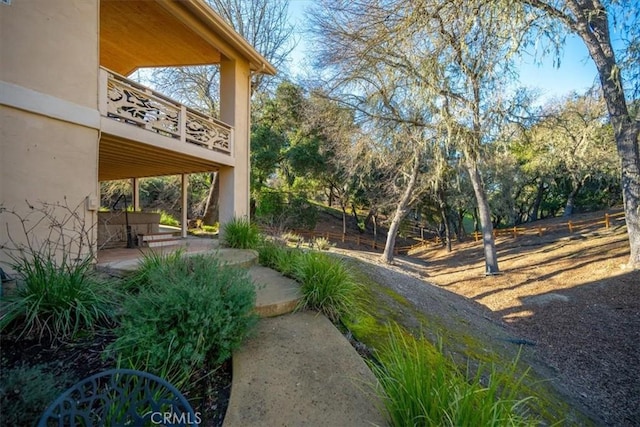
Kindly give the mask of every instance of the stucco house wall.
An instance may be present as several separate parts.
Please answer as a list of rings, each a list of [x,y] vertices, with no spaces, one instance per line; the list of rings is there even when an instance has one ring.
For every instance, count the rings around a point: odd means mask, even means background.
[[[95,212],[87,209],[84,199],[89,196],[95,198],[98,190],[97,170],[99,114],[97,110],[98,84],[98,2],[79,0],[54,1],[48,0],[13,0],[8,4],[0,5],[0,75],[0,202],[5,208],[15,210],[26,216],[29,212],[25,199],[37,206],[37,202],[62,203],[66,197],[69,206],[79,206],[79,213],[94,223]],[[5,214],[0,232],[0,244],[9,238],[4,222],[9,221],[11,237],[18,240],[23,237],[18,225]],[[6,259],[6,254],[0,253],[0,260]]]

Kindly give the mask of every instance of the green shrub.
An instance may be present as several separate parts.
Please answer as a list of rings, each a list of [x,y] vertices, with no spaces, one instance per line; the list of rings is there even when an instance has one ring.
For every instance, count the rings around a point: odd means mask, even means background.
[[[81,330],[93,330],[98,324],[108,322],[112,317],[116,296],[111,285],[100,279],[96,275],[90,258],[75,262],[69,259],[69,255],[64,254],[59,261],[54,260],[54,255],[42,251],[29,254],[22,252],[12,256],[11,268],[18,273],[18,285],[14,294],[5,298],[2,306],[4,313],[0,319],[0,332],[10,325],[22,335],[36,334],[41,338],[46,335],[52,338],[66,339],[72,338]]]
[[[307,255],[300,250],[295,248],[284,247],[276,254],[275,263],[275,269],[282,273],[285,276],[293,278],[297,278],[296,275],[296,270],[301,259],[302,259]]]
[[[231,248],[244,249],[253,249],[257,248],[261,240],[261,236],[259,230],[256,225],[251,223],[247,219],[237,218],[234,219],[223,225],[223,233],[224,243]]]
[[[46,408],[65,390],[74,382],[66,373],[53,374],[46,365],[37,365],[30,367],[24,365],[11,369],[3,367],[0,379],[0,419],[3,425],[9,426],[28,425],[35,425]]]
[[[302,196],[297,196],[292,198],[289,204],[288,210],[291,214],[287,224],[290,227],[297,229],[303,229],[312,230],[316,227],[318,219],[318,210],[316,206],[308,202],[306,198]]]
[[[301,283],[303,296],[299,308],[318,310],[335,322],[350,314],[355,306],[358,287],[344,263],[325,254],[316,252],[309,252],[291,262],[294,269],[294,277]]]
[[[171,252],[161,252],[149,251],[143,254],[142,258],[138,265],[137,269],[123,281],[121,285],[127,292],[136,292],[150,287],[154,284],[149,275],[158,275],[167,274],[181,268],[185,268],[186,265],[183,260],[185,253],[185,249],[181,248]]]
[[[287,249],[283,244],[273,240],[265,239],[262,243],[257,249],[258,255],[258,260],[259,264],[272,269],[277,269],[277,260],[280,255],[281,250],[282,251]]]
[[[160,211],[159,213],[161,214],[160,220],[160,224],[168,226],[176,227],[180,227],[180,221],[179,221],[174,217],[170,214],[164,211]]]
[[[207,363],[220,364],[231,357],[232,351],[238,347],[256,321],[253,311],[255,303],[255,291],[250,279],[245,271],[222,266],[217,259],[204,255],[172,259],[172,269],[165,266],[150,269],[145,274],[150,286],[141,288],[140,294],[129,296],[125,301],[121,318],[121,326],[116,330],[117,338],[108,351],[120,360],[121,364],[160,375],[181,389],[193,385],[188,382],[195,371]]]
[[[284,193],[273,191],[263,190],[256,196],[256,218],[257,218],[266,223],[271,223],[273,222],[285,214],[285,208]]]
[[[425,339],[416,340],[397,329],[391,332],[387,346],[376,354],[379,363],[372,363],[371,367],[378,378],[384,391],[383,396],[390,423],[394,426],[508,426],[537,425],[536,420],[525,418],[527,399],[521,400],[516,399],[522,379],[514,379],[516,361],[507,374],[499,374],[494,370],[488,372],[481,366],[472,378],[458,370],[455,364],[444,356],[440,348],[435,347]]]

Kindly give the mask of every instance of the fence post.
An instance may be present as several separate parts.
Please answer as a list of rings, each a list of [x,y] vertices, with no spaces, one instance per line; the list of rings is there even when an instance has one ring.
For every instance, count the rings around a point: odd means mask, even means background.
[[[537,228],[538,228],[538,236],[541,237],[542,237],[542,229],[539,225]]]
[[[571,221],[569,221],[568,224],[569,229],[570,233],[573,233],[573,225]]]
[[[517,226],[514,226],[513,229],[513,236],[515,240],[517,237]]]
[[[610,217],[608,213],[605,213],[605,228],[608,229],[610,228]]]
[[[357,245],[360,246],[360,236],[357,236]]]

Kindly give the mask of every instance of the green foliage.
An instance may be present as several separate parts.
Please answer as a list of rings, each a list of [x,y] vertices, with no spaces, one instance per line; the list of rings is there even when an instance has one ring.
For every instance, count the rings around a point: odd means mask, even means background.
[[[318,249],[319,250],[329,250],[332,246],[331,242],[325,238],[323,237],[317,237],[313,242],[314,247]]]
[[[291,199],[288,208],[288,212],[290,212],[290,219],[287,225],[293,228],[311,230],[315,228],[318,220],[318,210],[315,205],[307,201],[306,197],[300,196],[296,196]]]
[[[283,247],[280,251],[276,253],[275,264],[275,269],[279,271],[284,275],[288,277],[296,278],[296,271],[298,264],[300,260],[306,257],[306,254],[298,249],[295,248]]]
[[[210,233],[215,233],[219,231],[219,224],[217,223],[213,225],[202,225],[201,228],[204,231]]]
[[[174,227],[178,227],[180,226],[180,222],[170,214],[163,210],[159,212],[161,215],[160,220],[160,224]]]
[[[229,247],[239,249],[253,249],[257,248],[261,240],[260,231],[256,225],[243,218],[236,218],[223,225],[224,244]]]
[[[183,259],[185,251],[181,248],[171,252],[161,252],[149,251],[144,253],[136,270],[123,281],[121,285],[127,292],[138,292],[143,289],[147,289],[153,286],[152,276],[159,274],[169,274],[174,271],[185,266]]]
[[[287,277],[294,277],[296,266],[299,260],[306,255],[298,249],[290,248],[276,241],[266,240],[257,248],[259,256],[258,260],[261,265],[277,270]]]
[[[117,340],[107,349],[123,363],[135,369],[145,370],[164,377],[180,389],[189,388],[193,373],[207,363],[219,364],[230,358],[232,353],[240,344],[256,321],[253,311],[255,303],[255,290],[250,279],[245,271],[222,266],[214,257],[203,255],[189,257],[172,257],[165,265],[149,266],[142,276],[148,284],[136,295],[131,295],[124,301],[121,319],[121,325],[117,330]]]
[[[338,322],[342,318],[351,315],[356,302],[357,286],[345,264],[341,261],[319,252],[307,252],[292,263],[294,270],[294,277],[301,283],[303,296],[299,308],[317,310],[321,312],[334,322]]]
[[[269,268],[277,269],[277,260],[280,252],[286,250],[286,247],[280,243],[272,240],[266,240],[257,248],[258,254],[258,262],[262,265]]]
[[[285,215],[286,209],[285,211],[286,204],[284,198],[284,193],[276,191],[272,191],[264,189],[256,195],[256,218],[264,223],[271,224],[276,222]]]
[[[517,400],[522,377],[514,382],[511,378],[515,375],[516,360],[507,373],[499,373],[494,369],[488,371],[481,366],[471,378],[462,372],[442,354],[442,349],[435,347],[425,339],[417,340],[397,329],[391,331],[387,346],[376,354],[379,364],[370,364],[384,389],[383,397],[391,425],[398,426],[510,426],[537,425],[537,421],[526,416],[526,403],[528,399]]]
[[[47,365],[37,365],[30,367],[25,365],[7,370],[3,365],[0,377],[0,419],[3,425],[9,426],[28,425],[35,425],[43,412],[57,397],[61,393],[73,383],[67,374],[63,373],[53,374]]]
[[[17,255],[12,255],[11,268],[18,273],[18,286],[14,295],[8,296],[3,303],[3,313],[0,319],[0,330],[4,331],[10,325],[22,335],[38,334],[41,339],[45,334],[51,338],[67,339],[72,338],[81,330],[92,330],[101,323],[105,323],[112,319],[115,296],[111,286],[98,278],[93,269],[93,264],[89,258],[76,262],[69,259],[69,255],[63,254],[58,262],[52,254],[35,251],[29,255],[22,251]]]

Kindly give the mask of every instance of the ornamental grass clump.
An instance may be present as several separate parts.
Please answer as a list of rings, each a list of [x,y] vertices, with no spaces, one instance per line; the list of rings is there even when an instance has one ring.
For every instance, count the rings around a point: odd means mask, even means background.
[[[294,278],[302,285],[301,289],[303,296],[298,308],[316,310],[321,312],[334,322],[339,322],[343,317],[351,315],[356,304],[358,286],[344,263],[340,260],[318,252],[308,252],[298,256],[292,261]]]
[[[531,398],[519,399],[522,377],[518,378],[515,368],[517,361],[505,372],[499,372],[495,369],[488,371],[480,365],[475,375],[470,376],[460,371],[455,364],[444,356],[441,349],[424,339],[416,339],[403,333],[399,328],[391,332],[387,345],[376,353],[377,363],[370,364],[384,391],[382,395],[390,424],[396,426],[520,426],[539,425],[538,420],[528,418],[526,404]]]
[[[65,253],[57,260],[55,255],[44,251],[22,252],[12,255],[11,269],[17,273],[17,287],[14,294],[4,297],[2,303],[3,314],[0,318],[0,331],[5,331],[10,324],[13,331],[18,331],[19,336],[36,336],[49,339],[72,339],[81,331],[93,331],[97,326],[109,323],[112,318],[117,297],[111,284],[99,278],[94,271],[92,260],[88,258],[75,262]]]
[[[233,220],[223,225],[223,240],[224,244],[231,248],[242,249],[256,249],[262,240],[260,232],[257,226],[246,219],[240,218],[234,218]]]
[[[255,303],[255,292],[254,287],[246,271],[224,266],[212,256],[198,255],[171,259],[173,268],[169,269],[164,266],[149,269],[144,275],[150,286],[141,287],[139,294],[132,294],[125,300],[116,339],[108,350],[125,367],[147,371],[163,377],[180,389],[192,387],[192,375],[207,364],[219,365],[231,357],[232,353],[241,343],[257,320],[253,310]]]
[[[187,269],[188,264],[183,261],[185,254],[185,250],[182,248],[169,252],[161,252],[151,251],[144,253],[135,271],[124,280],[121,285],[127,292],[138,292],[142,289],[151,287],[159,282],[151,280],[151,276],[160,276],[174,272]]]

